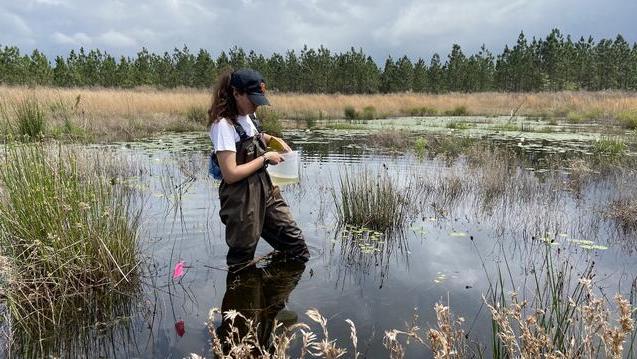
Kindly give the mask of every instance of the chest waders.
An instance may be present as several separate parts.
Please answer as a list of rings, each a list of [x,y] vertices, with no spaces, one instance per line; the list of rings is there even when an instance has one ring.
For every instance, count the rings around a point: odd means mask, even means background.
[[[220,208],[219,214],[222,222],[225,226],[226,241],[229,247],[227,258],[227,263],[230,269],[237,269],[253,260],[258,241],[261,236],[276,250],[280,252],[288,258],[306,262],[309,258],[309,253],[302,232],[292,217],[289,207],[282,197],[279,187],[273,185],[269,175],[265,169],[261,168],[256,172],[237,182],[229,184],[222,180],[219,188]],[[236,124],[235,128],[240,136],[240,140],[236,144],[236,165],[242,165],[262,156],[266,151],[266,146],[260,133],[251,137],[247,136],[241,125]]]

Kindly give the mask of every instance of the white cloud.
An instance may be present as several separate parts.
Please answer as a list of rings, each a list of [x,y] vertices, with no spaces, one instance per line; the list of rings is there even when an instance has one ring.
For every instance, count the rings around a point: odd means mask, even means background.
[[[56,6],[67,5],[65,1],[61,0],[35,0],[35,3],[38,4],[48,5],[52,6]]]
[[[385,37],[389,39],[394,45],[398,45],[407,39],[420,36],[427,37],[458,34],[457,35],[484,30],[482,26],[487,23],[494,24],[503,24],[511,20],[511,13],[525,6],[526,0],[520,0],[513,2],[506,0],[472,1],[460,0],[454,1],[436,2],[432,1],[422,2],[413,2],[401,10],[399,15],[390,23],[380,27],[373,34],[378,39]]]
[[[60,32],[56,32],[50,37],[58,44],[64,45],[81,46],[86,46],[91,44],[92,40],[87,34],[79,32],[69,36]]]
[[[98,36],[97,39],[98,42],[109,47],[120,48],[135,48],[139,45],[136,40],[118,31],[111,30]]]
[[[298,50],[305,44],[315,48],[322,45],[335,52],[346,51],[352,46],[361,48],[381,63],[387,55],[429,58],[435,51],[444,57],[454,43],[460,44],[467,55],[474,52],[484,43],[496,53],[506,44],[514,44],[520,29],[530,36],[545,36],[555,26],[576,37],[592,35],[597,39],[622,33],[630,42],[637,40],[637,31],[632,16],[637,10],[637,2],[633,0],[609,0],[605,3],[594,0],[433,0],[249,0],[241,1],[193,0],[27,0],[23,2],[0,0],[0,42],[20,46],[34,46],[50,55],[67,54],[69,49],[88,45],[105,50],[115,55],[132,55],[143,46],[154,52],[170,51],[185,44],[194,51],[200,48],[208,49],[214,55],[235,45],[267,55],[273,52],[283,53],[290,48]]]
[[[13,34],[21,36],[28,35],[32,33],[31,28],[23,18],[15,13],[9,12],[0,8],[0,31],[6,34]]]

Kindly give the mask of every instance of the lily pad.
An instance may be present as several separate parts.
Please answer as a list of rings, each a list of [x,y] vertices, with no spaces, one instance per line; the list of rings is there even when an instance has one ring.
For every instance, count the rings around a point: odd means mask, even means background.
[[[453,237],[465,237],[468,235],[464,232],[450,232],[449,235]]]

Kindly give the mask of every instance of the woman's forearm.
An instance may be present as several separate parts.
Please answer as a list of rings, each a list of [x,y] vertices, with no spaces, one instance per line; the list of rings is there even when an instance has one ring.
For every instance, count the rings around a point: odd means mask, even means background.
[[[270,141],[273,136],[270,135],[266,133],[262,132],[262,135],[264,140],[267,146],[268,144],[269,146]]]

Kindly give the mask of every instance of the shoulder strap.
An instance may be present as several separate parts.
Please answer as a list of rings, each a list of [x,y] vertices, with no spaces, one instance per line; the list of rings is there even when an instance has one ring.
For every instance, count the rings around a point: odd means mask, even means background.
[[[238,134],[240,138],[240,141],[243,141],[250,137],[246,135],[246,133],[244,129],[238,122],[234,121],[232,121],[233,127],[234,125],[235,130]]]
[[[250,114],[249,116],[253,122],[259,134],[260,133],[262,132],[262,129],[260,121],[256,118],[255,114]]]

